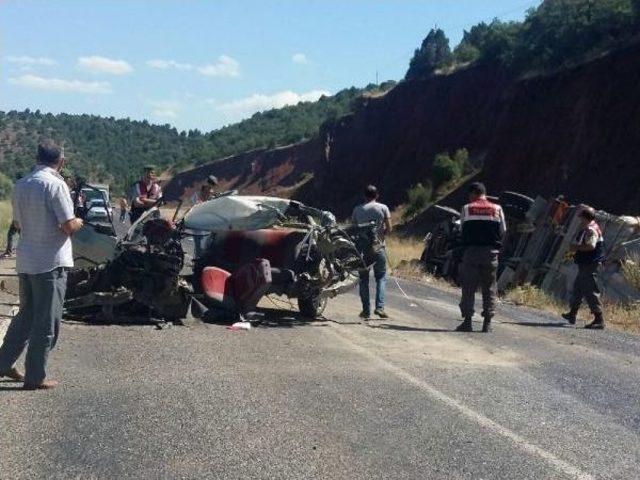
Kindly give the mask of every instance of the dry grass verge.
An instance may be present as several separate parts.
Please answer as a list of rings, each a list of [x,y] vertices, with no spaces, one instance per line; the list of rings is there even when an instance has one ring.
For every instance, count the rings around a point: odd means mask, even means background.
[[[453,285],[443,278],[436,277],[426,272],[419,261],[425,244],[419,239],[410,237],[406,238],[402,238],[391,236],[386,239],[386,247],[389,266],[393,275],[400,278],[438,286],[439,288],[448,289],[455,288]]]
[[[3,252],[6,247],[6,237],[7,231],[12,220],[12,210],[11,203],[9,200],[0,201],[0,246]]]
[[[545,292],[534,286],[530,285],[524,285],[513,288],[505,293],[505,300],[511,302],[517,306],[525,306],[547,311],[558,315],[566,310],[566,307],[557,299],[549,295]]]
[[[524,285],[513,289],[507,292],[505,296],[506,300],[513,303],[518,306],[524,306],[548,312],[558,316],[563,312],[568,311],[568,306],[563,302],[551,296],[534,286],[530,285]],[[621,330],[636,333],[640,333],[640,304],[628,304],[610,303],[605,301],[603,307],[605,319],[608,325],[612,326]],[[578,317],[585,322],[590,322],[592,318],[586,305],[585,304],[579,313]]]
[[[414,238],[402,238],[391,236],[386,239],[386,247],[389,266],[395,271],[401,264],[404,265],[412,260],[416,260],[420,259],[424,246],[423,242]]]
[[[640,291],[640,257],[634,255],[627,259],[622,266],[622,273],[624,277],[629,283],[632,286],[637,290]]]

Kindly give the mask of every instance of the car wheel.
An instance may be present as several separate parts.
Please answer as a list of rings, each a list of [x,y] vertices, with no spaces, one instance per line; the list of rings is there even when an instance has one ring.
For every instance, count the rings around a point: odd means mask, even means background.
[[[327,297],[311,296],[313,297],[302,297],[298,298],[298,307],[300,312],[302,316],[312,319],[320,317],[324,311],[326,307],[327,303]]]

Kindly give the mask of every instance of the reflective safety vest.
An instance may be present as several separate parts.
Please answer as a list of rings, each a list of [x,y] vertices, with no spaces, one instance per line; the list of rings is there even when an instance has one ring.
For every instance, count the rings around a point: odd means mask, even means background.
[[[593,220],[587,227],[583,229],[577,234],[575,243],[579,245],[587,245],[595,236],[595,248],[590,251],[579,251],[575,253],[574,260],[577,265],[586,265],[603,262],[605,257],[604,246],[604,239],[599,225]]]
[[[506,232],[506,223],[502,207],[491,202],[485,198],[481,197],[475,201],[464,206],[461,213],[462,241],[463,245],[467,247],[472,246],[485,246],[500,249],[502,245],[502,241],[503,237]]]

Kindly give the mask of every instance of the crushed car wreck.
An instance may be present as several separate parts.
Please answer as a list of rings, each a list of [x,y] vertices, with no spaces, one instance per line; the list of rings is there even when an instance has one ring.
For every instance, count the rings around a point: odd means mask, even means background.
[[[115,321],[119,319],[178,322],[186,317],[197,316],[206,318],[235,320],[254,310],[262,297],[271,294],[283,295],[297,300],[300,312],[304,317],[315,318],[322,314],[328,299],[353,287],[357,282],[357,271],[367,265],[369,254],[377,245],[375,225],[340,227],[330,212],[315,209],[295,201],[272,197],[239,195],[230,192],[192,207],[181,219],[174,222],[163,219],[159,209],[154,208],[134,223],[124,238],[117,243],[110,259],[95,266],[71,272],[65,306],[68,317],[92,321]],[[183,242],[186,237],[206,235],[205,247],[201,256],[188,264]]]

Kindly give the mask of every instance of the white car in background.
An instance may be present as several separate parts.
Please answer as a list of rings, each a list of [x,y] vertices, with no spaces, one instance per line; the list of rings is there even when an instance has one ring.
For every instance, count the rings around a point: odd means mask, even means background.
[[[109,202],[109,187],[105,185],[99,185],[94,188],[86,187],[82,188],[82,193],[85,199],[85,220],[92,222],[102,222],[109,223],[113,216],[113,210]]]

